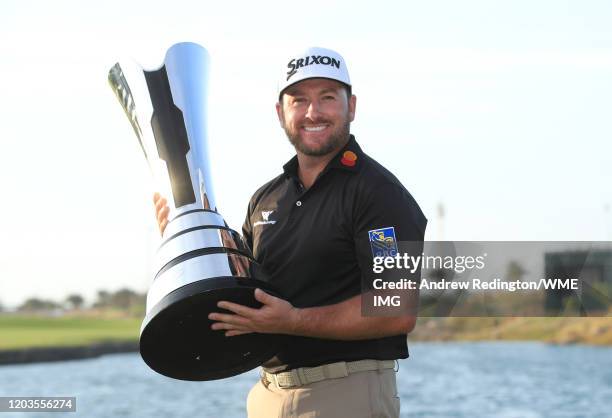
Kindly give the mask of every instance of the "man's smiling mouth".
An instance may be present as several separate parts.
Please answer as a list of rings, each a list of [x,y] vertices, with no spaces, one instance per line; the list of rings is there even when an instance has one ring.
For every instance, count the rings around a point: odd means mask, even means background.
[[[325,129],[329,125],[317,125],[315,126],[304,126],[303,129],[308,132],[319,132]]]

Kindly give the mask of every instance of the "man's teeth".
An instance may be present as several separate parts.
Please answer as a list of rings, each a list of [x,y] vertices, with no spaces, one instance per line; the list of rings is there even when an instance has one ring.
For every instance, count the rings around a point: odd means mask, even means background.
[[[304,127],[304,129],[308,132],[316,132],[321,131],[326,128],[326,125],[320,125],[322,126]]]

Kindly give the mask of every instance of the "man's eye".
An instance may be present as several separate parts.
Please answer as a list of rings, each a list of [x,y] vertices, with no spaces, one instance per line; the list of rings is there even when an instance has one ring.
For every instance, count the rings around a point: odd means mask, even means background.
[[[322,98],[325,100],[335,100],[335,97],[330,95],[327,95]]]

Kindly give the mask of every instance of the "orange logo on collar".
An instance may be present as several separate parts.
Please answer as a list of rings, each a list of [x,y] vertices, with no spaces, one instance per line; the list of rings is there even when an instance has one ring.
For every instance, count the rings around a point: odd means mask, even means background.
[[[345,151],[342,156],[341,160],[339,161],[344,165],[349,167],[353,167],[356,164],[357,156],[354,152],[350,151]]]

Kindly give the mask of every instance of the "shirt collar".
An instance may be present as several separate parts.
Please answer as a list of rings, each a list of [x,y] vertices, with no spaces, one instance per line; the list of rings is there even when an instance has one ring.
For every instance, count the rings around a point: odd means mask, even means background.
[[[354,136],[351,133],[348,143],[332,158],[327,166],[321,174],[325,173],[331,169],[341,169],[351,172],[355,172],[359,170],[364,155]],[[284,172],[288,177],[298,178],[298,160],[296,155],[283,166]]]

